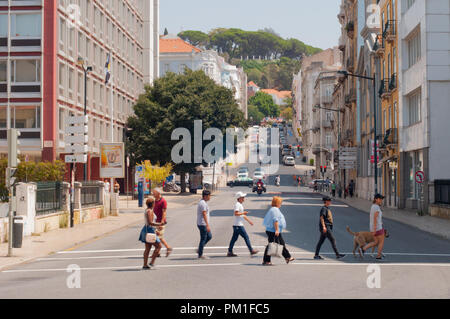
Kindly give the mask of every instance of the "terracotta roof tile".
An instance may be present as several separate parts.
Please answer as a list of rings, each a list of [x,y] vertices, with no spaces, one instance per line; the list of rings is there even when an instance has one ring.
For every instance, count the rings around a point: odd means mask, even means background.
[[[189,53],[193,51],[196,52],[201,52],[201,50],[200,49],[196,47],[191,45],[180,38],[174,39],[168,39],[160,38],[159,42],[160,46],[160,53]]]

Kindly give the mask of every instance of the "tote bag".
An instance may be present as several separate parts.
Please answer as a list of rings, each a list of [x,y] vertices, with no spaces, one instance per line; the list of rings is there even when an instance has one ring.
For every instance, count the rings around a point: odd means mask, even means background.
[[[272,257],[281,257],[283,248],[283,246],[277,243],[276,244],[277,237],[275,237],[274,242],[269,243],[268,246],[268,252],[267,254]]]

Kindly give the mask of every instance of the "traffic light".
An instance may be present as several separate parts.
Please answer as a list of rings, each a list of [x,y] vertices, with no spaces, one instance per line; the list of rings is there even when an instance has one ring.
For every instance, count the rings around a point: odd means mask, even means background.
[[[324,172],[325,174],[327,170],[327,166],[324,166]]]
[[[323,166],[320,166],[320,172],[323,173]]]
[[[300,150],[300,145],[297,145],[297,149],[300,153],[301,148]]]
[[[20,152],[18,148],[18,145],[20,145],[19,139],[18,139],[21,134],[19,133],[21,132],[16,129],[9,129],[7,138],[8,144],[8,167],[13,168],[17,167],[20,162],[18,158],[20,154]]]

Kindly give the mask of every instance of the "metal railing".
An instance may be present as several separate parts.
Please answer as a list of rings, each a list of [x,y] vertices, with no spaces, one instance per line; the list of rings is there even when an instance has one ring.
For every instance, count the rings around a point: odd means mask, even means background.
[[[100,184],[96,181],[85,181],[87,182],[82,182],[81,193],[81,207],[97,206],[102,204],[102,197],[101,191],[102,189]]]
[[[435,180],[434,184],[435,188],[435,203],[440,204],[445,204],[450,205],[450,180]]]
[[[39,216],[51,214],[61,210],[62,208],[62,182],[37,182],[36,201],[36,215]]]

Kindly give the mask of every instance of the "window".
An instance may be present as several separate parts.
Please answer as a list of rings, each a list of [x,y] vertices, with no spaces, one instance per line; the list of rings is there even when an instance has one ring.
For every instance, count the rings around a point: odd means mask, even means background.
[[[411,67],[418,62],[421,56],[421,46],[420,31],[419,29],[410,39],[407,43],[408,51],[408,59],[409,67]]]
[[[24,129],[35,129],[40,128],[40,106],[19,106],[11,108],[11,116],[12,124],[13,128]]]
[[[416,172],[423,169],[423,154],[420,150],[406,153],[405,161],[405,165],[408,173],[407,176],[408,180],[406,185],[408,198],[415,199],[419,199],[419,184],[415,182],[415,176]]]
[[[397,112],[398,112],[397,109],[397,102],[394,103],[393,116],[393,128],[398,128],[397,119],[397,115],[398,117]]]
[[[407,11],[415,2],[415,0],[405,0],[406,8]]]
[[[384,130],[385,132],[388,128],[388,119],[386,110],[383,110],[383,116],[384,126]]]
[[[0,38],[4,38],[8,36],[8,15],[6,14],[0,14]]]
[[[0,83],[2,82],[6,82],[7,80],[7,61],[0,61]]]
[[[327,148],[331,148],[329,147],[332,146],[332,136],[329,132],[328,134],[327,132],[326,137],[325,143]]]
[[[420,122],[421,118],[420,119],[421,101],[421,92],[419,89],[419,91],[412,94],[408,97],[407,96],[408,104],[408,117],[407,121],[408,125],[412,125],[416,123]]]
[[[33,83],[40,82],[40,60],[16,60],[11,63],[12,70],[11,68],[11,82],[20,83]]]
[[[12,19],[11,24],[12,29],[11,31],[13,37],[18,37],[41,38],[41,31],[42,27],[41,20],[41,13],[35,14],[18,14],[12,15]]]

